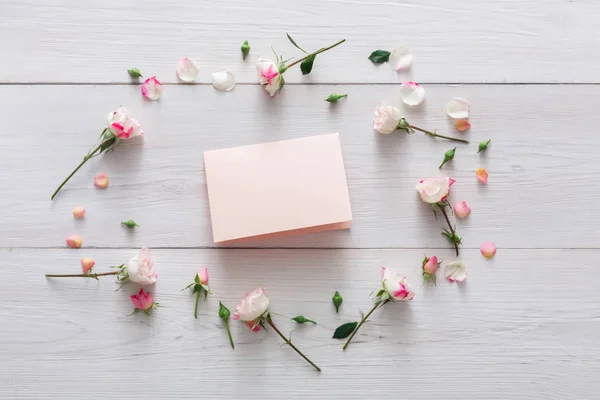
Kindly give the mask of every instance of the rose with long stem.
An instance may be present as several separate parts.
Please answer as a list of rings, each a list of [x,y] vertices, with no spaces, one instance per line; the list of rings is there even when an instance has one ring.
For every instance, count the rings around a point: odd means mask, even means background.
[[[452,225],[447,214],[446,209],[445,211],[446,204],[444,204],[439,207],[449,227],[449,232],[447,231],[443,233],[454,245],[457,257],[459,254],[459,250],[458,246],[461,242],[461,238],[460,238],[456,235],[456,231],[454,227]]]
[[[45,274],[45,277],[50,278],[58,278],[77,277],[92,278],[98,280],[98,277],[105,276],[116,275],[120,272],[118,271],[113,271],[109,272],[98,273],[78,274]]]

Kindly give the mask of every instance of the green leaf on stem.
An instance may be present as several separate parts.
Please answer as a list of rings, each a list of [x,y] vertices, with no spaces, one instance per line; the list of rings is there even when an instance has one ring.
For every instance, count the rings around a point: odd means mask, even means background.
[[[368,59],[373,62],[373,63],[378,64],[384,63],[389,61],[389,59],[391,52],[383,50],[377,50],[372,52]]]
[[[334,340],[335,339],[343,339],[348,337],[356,328],[358,324],[357,320],[354,322],[346,323],[338,327],[335,331],[333,335]]]
[[[300,47],[289,34],[290,33],[286,33],[287,36],[291,43],[297,48],[306,54],[308,54],[305,50]]]
[[[316,57],[317,56],[313,54],[305,59],[305,60],[301,62],[300,67],[301,70],[303,75],[305,75],[309,74],[312,70],[314,61]]]

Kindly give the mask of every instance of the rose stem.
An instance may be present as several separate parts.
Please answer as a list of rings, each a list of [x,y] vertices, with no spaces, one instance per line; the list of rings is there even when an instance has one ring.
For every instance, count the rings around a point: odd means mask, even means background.
[[[445,210],[445,206],[441,206],[443,207],[440,207],[442,212],[449,227],[452,235],[452,241],[454,244],[457,257],[459,254],[458,243],[456,243],[455,236],[456,236],[455,231],[452,226],[450,222],[447,214]]]
[[[440,135],[436,133],[428,131],[418,127],[409,124],[409,127],[413,129],[427,134],[433,137],[437,137],[446,139],[450,140],[464,143],[468,144],[471,143],[467,140]]]
[[[342,40],[326,48],[322,48],[318,50],[313,53],[308,54],[304,57],[293,62],[284,68],[286,69],[286,70],[295,65],[299,63],[312,56],[315,56],[320,53],[324,52],[333,48],[345,42],[345,39]]]
[[[380,300],[380,301],[376,303],[366,316],[364,316],[356,328],[352,333],[345,344],[343,348],[343,350],[345,350],[354,336],[363,324],[370,316],[380,305],[382,306],[388,302],[390,301],[388,300]]]
[[[196,298],[195,303],[195,308],[194,315],[195,319],[197,319],[198,305],[200,297],[201,291],[201,289],[198,289]]]
[[[266,321],[275,331],[285,342],[287,344],[291,347],[302,357],[318,371],[322,370],[308,358],[283,335],[274,324],[271,319],[270,316],[267,316]]]
[[[114,141],[114,136],[104,141],[84,157],[82,161],[67,177],[56,190],[53,194],[50,200],[53,200],[58,193],[62,188],[77,171],[90,159],[106,144],[110,141]]]
[[[97,273],[87,274],[45,274],[45,277],[81,277],[92,278],[96,279],[101,276],[117,275],[119,271],[114,271],[112,272]]]
[[[232,338],[229,325],[229,321],[227,320],[226,319],[225,324],[228,335],[230,343],[232,347],[232,349],[235,349],[234,343]]]

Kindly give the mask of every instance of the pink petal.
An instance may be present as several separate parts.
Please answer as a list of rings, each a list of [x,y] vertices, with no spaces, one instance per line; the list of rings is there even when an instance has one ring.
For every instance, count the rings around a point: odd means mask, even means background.
[[[392,50],[389,59],[389,63],[395,71],[399,71],[409,69],[411,65],[413,60],[413,56],[409,49],[405,45],[400,45]]]
[[[482,183],[487,184],[488,180],[488,172],[483,168],[479,168],[478,170],[477,168],[476,175],[477,177]]]
[[[95,264],[95,262],[93,259],[87,258],[83,258],[80,260],[81,264],[83,273],[87,274],[92,268]]]
[[[84,207],[78,206],[72,210],[72,212],[73,216],[77,219],[80,219],[84,217],[86,210]]]
[[[99,188],[105,188],[109,185],[109,181],[107,175],[104,173],[98,173],[94,178],[94,186],[98,187]]]
[[[488,259],[493,257],[496,253],[496,247],[494,243],[492,242],[486,242],[481,245],[480,250],[481,254]]]
[[[179,60],[176,67],[176,71],[177,77],[181,80],[185,82],[193,82],[197,77],[199,73],[199,69],[197,65],[194,60],[190,58],[184,57]]]
[[[69,247],[72,248],[80,248],[82,244],[82,239],[80,236],[73,234],[66,238],[66,242]]]
[[[411,106],[415,106],[420,104],[424,102],[425,96],[425,91],[423,87],[419,84],[415,82],[403,82],[400,87],[400,95],[404,103]]]
[[[461,201],[463,202],[456,203],[453,208],[455,214],[457,218],[463,219],[467,217],[470,213],[471,209],[465,201]]]
[[[458,131],[463,132],[467,130],[471,127],[471,123],[467,120],[465,119],[461,119],[456,122],[455,126]]]
[[[144,97],[150,100],[157,100],[161,97],[162,93],[162,84],[156,78],[156,76],[152,76],[144,81],[141,87],[141,91]]]

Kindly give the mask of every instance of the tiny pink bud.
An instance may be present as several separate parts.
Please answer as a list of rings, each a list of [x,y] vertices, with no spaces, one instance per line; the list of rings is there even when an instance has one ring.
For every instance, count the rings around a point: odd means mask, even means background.
[[[82,267],[83,273],[87,274],[92,268],[95,264],[95,262],[93,259],[89,258],[83,258],[79,261],[81,261],[81,265]]]
[[[94,178],[94,186],[98,187],[99,188],[105,188],[109,185],[109,181],[107,175],[104,173],[98,173]]]
[[[489,258],[493,258],[496,253],[496,247],[494,243],[492,242],[486,242],[481,245],[480,250],[481,253],[484,257]]]
[[[85,208],[80,206],[76,206],[72,211],[73,216],[77,219],[80,219],[84,217],[86,210]]]
[[[471,125],[469,121],[465,119],[460,119],[462,120],[458,120],[455,125],[456,129],[460,132],[463,132],[467,130],[471,127]]]
[[[149,293],[145,292],[142,287],[137,295],[131,295],[130,298],[135,308],[141,310],[146,310],[152,307],[154,303],[152,295]]]
[[[433,256],[429,258],[429,259],[423,266],[423,271],[433,275],[436,273],[439,267],[439,263],[437,257]]]
[[[478,170],[477,168],[476,175],[477,177],[482,183],[487,184],[488,178],[488,172],[483,168],[479,168]]]
[[[82,244],[82,239],[80,236],[73,234],[66,238],[66,242],[69,247],[72,248],[80,248]]]
[[[201,284],[203,285],[207,285],[209,280],[207,268],[203,268],[198,274],[198,277]]]
[[[457,218],[463,219],[467,217],[470,213],[471,209],[466,202],[467,201],[461,201],[463,202],[456,203],[453,208],[455,214]]]

